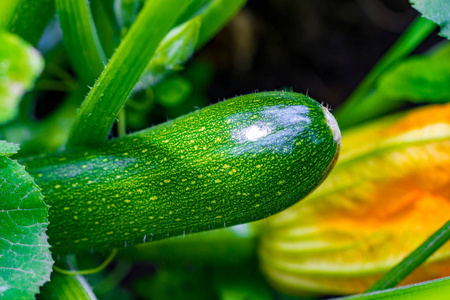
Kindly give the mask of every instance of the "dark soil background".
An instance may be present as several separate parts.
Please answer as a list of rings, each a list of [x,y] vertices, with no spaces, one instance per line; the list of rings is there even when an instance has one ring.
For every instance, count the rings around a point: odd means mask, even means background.
[[[285,89],[308,94],[319,102],[328,104],[332,108],[336,108],[345,99],[409,25],[418,15],[407,0],[248,0],[247,4],[220,33],[200,50],[186,66],[186,72],[194,62],[206,62],[207,71],[192,72],[189,79],[202,82],[193,95],[179,106],[164,107],[157,103],[145,121],[135,124],[130,124],[134,117],[127,118],[129,131],[133,131],[166,121],[217,101],[252,92]],[[65,92],[53,91],[39,92],[33,114],[37,119],[41,119],[50,113],[65,96]],[[442,39],[434,34],[423,43],[415,52],[420,53]]]
[[[219,35],[206,46],[196,55],[212,61],[216,71],[213,82],[208,91],[209,98],[213,101],[251,92],[286,88],[290,88],[297,92],[307,93],[320,102],[328,103],[331,107],[335,107],[345,99],[377,61],[390,47],[403,31],[418,14],[411,6],[408,0],[250,0],[245,7]],[[418,50],[419,52],[440,39],[436,37],[427,40]]]

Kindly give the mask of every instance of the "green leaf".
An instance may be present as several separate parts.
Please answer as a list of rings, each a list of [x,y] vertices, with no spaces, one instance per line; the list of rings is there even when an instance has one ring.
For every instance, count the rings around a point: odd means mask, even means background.
[[[9,157],[11,155],[17,153],[19,149],[19,145],[11,143],[5,142],[7,141],[0,140],[0,156],[5,156]]]
[[[413,102],[434,102],[432,103],[447,102],[450,100],[450,91],[449,87],[450,77],[450,43],[447,42],[445,46],[433,55],[427,56],[414,56],[406,60],[392,69],[381,77],[376,87],[377,93],[381,93],[384,98],[392,101],[399,100],[405,100]]]
[[[156,51],[134,91],[142,90],[154,85],[166,77],[171,71],[182,69],[182,64],[192,56],[198,39],[201,22],[201,17],[195,17],[189,21],[171,30],[161,42]]]
[[[18,37],[9,33],[0,30],[0,125],[11,120],[17,115],[19,102],[24,93],[31,88],[35,79],[42,71],[44,64],[42,57],[38,51],[37,51],[27,43]]]
[[[369,120],[398,108],[407,101],[412,102],[428,102],[435,103],[448,102],[450,99],[450,92],[448,88],[450,80],[450,42],[446,42],[436,50],[426,55],[414,55],[392,66],[388,69],[378,76],[377,80],[372,83],[374,89],[363,98],[359,98],[358,102],[340,111],[344,112],[338,120],[341,128],[345,128],[360,122]]]
[[[450,2],[447,0],[410,0],[410,1],[414,8],[418,10],[423,16],[438,24],[441,28],[440,35],[450,40]]]
[[[44,202],[38,186],[34,182],[31,177],[19,163],[4,156],[0,156],[0,280],[0,299],[34,299],[34,295],[39,292],[39,287],[49,280],[53,262],[50,252],[45,231],[48,224],[48,207]],[[10,153],[17,150],[17,146],[2,142],[0,148],[0,153]]]

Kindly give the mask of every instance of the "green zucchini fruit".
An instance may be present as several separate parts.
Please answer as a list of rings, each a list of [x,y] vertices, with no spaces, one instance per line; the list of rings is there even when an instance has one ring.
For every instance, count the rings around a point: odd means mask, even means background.
[[[94,145],[89,148],[79,148],[59,153],[24,159],[21,161],[42,189],[46,202],[50,205],[48,234],[53,253],[77,253],[152,241],[167,237],[239,224],[265,218],[294,204],[315,189],[325,178],[336,162],[340,147],[340,133],[336,121],[326,108],[305,95],[287,92],[267,92],[241,96],[218,103],[157,126],[130,135]]]

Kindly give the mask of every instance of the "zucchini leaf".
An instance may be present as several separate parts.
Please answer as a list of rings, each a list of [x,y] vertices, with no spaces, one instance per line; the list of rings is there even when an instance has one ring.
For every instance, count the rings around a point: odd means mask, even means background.
[[[0,30],[0,125],[11,120],[17,115],[19,102],[24,93],[31,88],[35,79],[41,72],[44,66],[44,62],[40,53],[20,38],[15,35]]]
[[[426,56],[414,56],[406,60],[381,77],[377,85],[377,89],[376,93],[381,93],[383,98],[395,101],[402,100],[407,100],[413,102],[429,102],[433,103],[446,102],[450,101],[450,92],[449,88],[450,78],[450,43],[446,43],[441,49],[432,55]]]
[[[7,141],[0,140],[0,156],[4,156],[8,157],[18,152],[19,148],[20,147],[16,144],[5,142]]]
[[[436,50],[426,55],[414,55],[391,67],[380,75],[374,83],[374,90],[364,98],[360,104],[352,106],[350,110],[346,110],[345,115],[340,114],[339,125],[345,128],[356,123],[374,118],[400,107],[406,102],[416,102],[441,103],[450,101],[450,92],[448,88],[450,80],[450,42],[446,42]]]
[[[45,231],[48,224],[48,206],[44,203],[42,194],[32,178],[19,163],[4,156],[14,154],[18,149],[17,145],[0,142],[0,176],[1,180],[0,191],[0,299],[34,299],[34,295],[39,292],[39,287],[49,280],[53,262],[50,252]]]
[[[423,16],[439,25],[441,29],[440,35],[450,40],[450,2],[447,0],[410,0],[410,1],[414,8],[420,12]]]

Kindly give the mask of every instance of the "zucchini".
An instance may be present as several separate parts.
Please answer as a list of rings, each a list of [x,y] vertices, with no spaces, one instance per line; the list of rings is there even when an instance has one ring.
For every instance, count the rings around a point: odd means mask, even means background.
[[[64,152],[25,159],[21,161],[42,189],[46,202],[50,205],[48,234],[53,253],[77,253],[133,244],[253,221],[270,216],[294,204],[315,189],[325,178],[336,162],[340,146],[340,133],[336,122],[328,110],[314,100],[302,94],[286,92],[267,92],[241,96],[207,107],[165,123],[121,138],[114,139],[86,148],[71,149]]]

